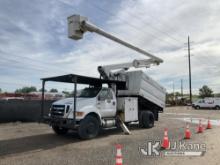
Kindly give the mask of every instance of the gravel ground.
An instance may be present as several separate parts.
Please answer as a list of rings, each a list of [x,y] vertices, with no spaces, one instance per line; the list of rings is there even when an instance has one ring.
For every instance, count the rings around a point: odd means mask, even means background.
[[[189,107],[169,107],[171,108],[166,108],[164,113],[160,114],[160,120],[155,123],[155,127],[151,129],[140,129],[135,125],[130,126],[130,129],[133,135],[125,135],[119,130],[115,129],[103,131],[98,138],[85,141],[80,140],[76,133],[72,132],[64,136],[56,136],[48,125],[35,123],[16,123],[0,124],[0,165],[71,165],[80,165],[89,164],[100,165],[107,164],[111,165],[115,164],[115,159],[116,153],[115,148],[115,144],[122,144],[123,164],[128,165],[141,165],[152,164],[179,165],[204,164],[215,165],[219,164],[220,159],[218,155],[219,151],[220,135],[220,126],[213,126],[213,129],[207,130],[201,134],[196,134],[196,124],[190,123],[190,127],[192,134],[192,139],[186,141],[188,142],[199,143],[205,143],[207,151],[203,157],[167,157],[161,156],[155,157],[145,156],[139,151],[139,147],[143,146],[148,140],[159,140],[163,139],[164,128],[168,128],[169,139],[173,141],[178,141],[183,140],[184,130],[185,125],[184,118],[193,118],[193,120],[198,120],[197,118],[207,119],[208,118],[216,120],[218,122],[220,118],[220,111],[212,110],[194,110]]]

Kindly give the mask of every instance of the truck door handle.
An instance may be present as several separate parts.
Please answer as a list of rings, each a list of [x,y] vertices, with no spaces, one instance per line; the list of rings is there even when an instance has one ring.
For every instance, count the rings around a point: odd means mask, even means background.
[[[115,101],[113,101],[112,104],[115,105]]]

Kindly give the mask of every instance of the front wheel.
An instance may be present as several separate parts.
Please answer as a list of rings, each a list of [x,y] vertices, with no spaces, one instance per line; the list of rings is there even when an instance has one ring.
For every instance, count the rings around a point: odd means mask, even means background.
[[[53,125],[52,124],[52,128],[54,132],[58,135],[63,135],[67,133],[68,131],[68,129],[66,128],[61,127]]]
[[[88,116],[80,122],[80,125],[78,129],[78,133],[81,139],[91,139],[97,136],[99,132],[100,127],[99,122],[97,118],[92,116]]]
[[[200,106],[196,106],[195,109],[198,109],[196,110],[200,109]]]

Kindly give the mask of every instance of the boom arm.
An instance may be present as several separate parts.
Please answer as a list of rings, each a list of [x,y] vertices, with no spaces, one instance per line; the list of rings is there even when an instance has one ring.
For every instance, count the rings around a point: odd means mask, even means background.
[[[75,40],[82,39],[83,35],[86,31],[94,32],[107,38],[125,46],[147,56],[151,58],[153,63],[159,64],[163,62],[163,60],[133,45],[118,38],[109,33],[108,33],[92,24],[88,22],[88,19],[79,15],[75,15],[68,17],[68,32],[69,38],[71,38]]]
[[[137,47],[114,36],[112,34],[108,33],[92,24],[88,22],[88,19],[79,15],[75,15],[68,17],[68,37],[75,40],[78,40],[83,38],[83,34],[88,31],[90,32],[94,32],[107,38],[118,43],[127,47],[148,57],[149,57],[149,59],[143,60],[134,60],[133,62],[129,63],[116,64],[114,65],[100,66],[99,65],[98,70],[101,76],[105,79],[108,79],[112,76],[110,75],[112,70],[120,69],[125,70],[130,68],[131,67],[139,68],[142,67],[148,67],[152,64],[158,65],[163,62],[163,60],[149,53],[144,50]]]
[[[151,64],[152,66],[153,60],[151,59],[145,59],[141,60],[134,60],[133,62],[129,63],[114,64],[112,65],[99,66],[98,69],[99,72],[101,76],[105,79],[109,79],[111,72],[111,71],[119,69],[124,70],[126,70],[132,67],[137,68],[139,68],[144,67],[149,68]]]

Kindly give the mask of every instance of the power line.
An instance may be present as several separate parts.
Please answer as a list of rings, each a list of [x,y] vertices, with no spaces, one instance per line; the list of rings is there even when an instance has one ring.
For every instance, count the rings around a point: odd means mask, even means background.
[[[209,60],[211,59],[202,54],[202,52],[198,52],[200,53],[199,56],[203,56],[203,58],[197,58],[197,60],[202,61],[204,62],[201,62],[207,65],[211,65],[209,64],[210,63],[214,65],[216,65],[216,63],[212,63],[214,62]],[[196,45],[197,48],[201,48],[201,45]],[[204,57],[206,60],[205,62],[203,59]],[[197,56],[197,55],[196,54],[196,56]],[[208,63],[208,62],[209,62],[209,63]]]
[[[162,21],[157,18],[159,17],[156,17],[153,15],[149,13],[146,14],[146,12],[140,12],[139,16],[140,15],[146,15],[151,18],[152,18],[153,21],[155,21],[161,25],[164,26],[172,31],[173,31],[177,30],[172,27],[168,25],[163,23]],[[181,34],[177,34],[180,35],[181,35],[181,39],[185,38],[185,36]],[[181,6],[184,2],[185,4],[185,1],[181,1],[183,2],[177,6]],[[181,42],[184,41],[183,39]],[[169,20],[168,20],[169,22],[171,21]],[[180,2],[179,0],[178,2]]]
[[[163,39],[159,38],[155,35],[147,31],[145,31],[136,26],[132,24],[128,21],[124,19],[118,18],[120,20],[125,23],[129,26],[133,28],[134,29],[139,32],[140,31],[144,32],[142,33],[146,33],[146,32],[153,37],[163,42],[176,47],[180,47]],[[112,16],[115,16],[115,14],[111,12],[105,10],[99,6],[95,5],[95,4],[90,2],[89,4],[91,4],[89,5],[99,10],[100,11],[101,11],[105,14]]]
[[[181,43],[183,43],[183,42],[175,38],[165,31],[163,31],[156,27],[153,27],[151,24],[143,22],[144,23],[146,26],[151,28],[159,32],[160,33],[165,35],[171,39]],[[143,20],[143,18],[139,16],[144,14],[139,14],[138,16],[125,11],[122,12],[125,12],[132,16],[137,18],[138,20],[138,18],[142,19],[142,22]],[[149,15],[146,16],[148,16],[152,18],[153,18],[153,17]],[[154,18],[155,19],[155,16]]]

